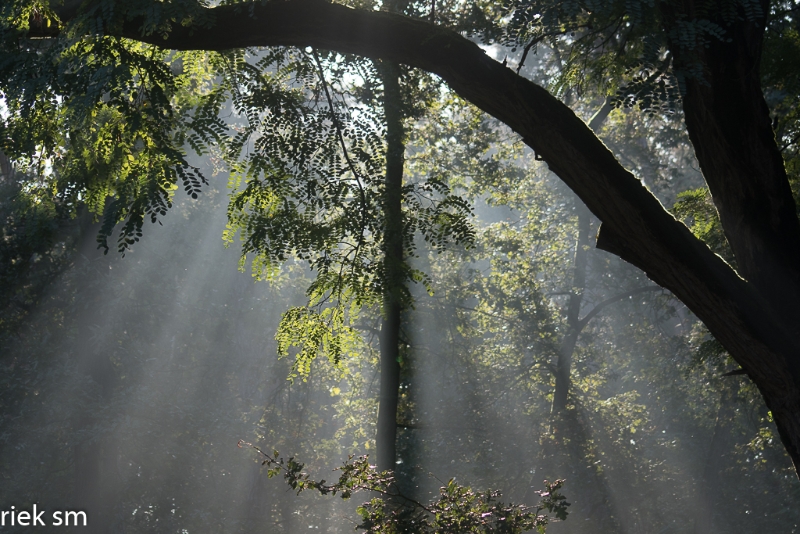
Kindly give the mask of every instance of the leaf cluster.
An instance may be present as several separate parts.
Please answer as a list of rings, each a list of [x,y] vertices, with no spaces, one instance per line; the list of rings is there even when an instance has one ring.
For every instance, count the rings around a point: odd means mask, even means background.
[[[233,171],[231,186],[235,189],[228,209],[228,225],[223,238],[230,244],[237,233],[242,243],[242,268],[249,259],[254,277],[273,280],[281,265],[291,257],[306,262],[317,275],[308,290],[309,302],[305,310],[297,308],[286,313],[278,335],[280,353],[287,356],[290,347],[297,347],[295,376],[307,376],[311,360],[323,352],[337,365],[352,340],[338,339],[341,335],[352,337],[352,331],[346,325],[355,318],[362,307],[373,305],[400,288],[397,298],[405,306],[412,305],[406,282],[419,281],[431,290],[425,274],[404,262],[398,267],[385,258],[387,218],[384,208],[387,196],[385,177],[385,125],[376,100],[382,89],[374,62],[310,50],[281,50],[263,54],[254,50],[228,54],[220,74],[239,122],[233,126],[236,133],[226,147],[226,157]],[[449,243],[469,244],[475,235],[468,221],[472,213],[470,203],[453,193],[447,183],[434,175],[406,182],[399,191],[403,204],[402,241],[405,257],[414,256],[418,235],[439,251]],[[407,99],[413,93],[425,100],[434,93],[412,72],[405,72]],[[405,106],[403,116],[413,117],[421,113],[417,108]]]
[[[116,224],[122,223],[117,239],[117,249],[123,253],[142,237],[144,220],[157,221],[167,213],[179,183],[195,199],[206,177],[187,161],[183,146],[187,134],[192,131],[193,146],[197,149],[217,140],[221,132],[201,123],[193,125],[190,110],[202,100],[198,88],[208,78],[196,52],[180,54],[106,35],[104,30],[136,16],[143,20],[143,31],[156,31],[167,21],[181,13],[191,19],[189,3],[130,3],[123,6],[109,1],[94,3],[67,27],[61,27],[57,15],[39,2],[5,2],[0,15],[0,92],[7,112],[0,122],[0,146],[13,160],[36,176],[46,176],[55,192],[68,206],[83,202],[96,214],[102,214],[104,222],[98,235],[99,246],[107,251]],[[30,38],[31,24],[59,26],[59,33],[44,40]],[[179,64],[194,65],[194,69],[175,69]]]
[[[725,236],[715,207],[712,202],[711,195],[706,187],[688,190],[678,194],[678,199],[673,209],[677,217],[684,220],[694,234],[711,248],[711,250],[718,254],[731,264],[735,266],[735,259]]]
[[[252,443],[240,441],[238,445],[254,449],[264,458],[262,465],[268,466],[268,476],[273,477],[282,474],[287,484],[298,493],[310,490],[323,495],[339,495],[346,500],[357,492],[367,492],[380,494],[357,508],[363,522],[356,527],[367,532],[388,534],[403,533],[518,533],[534,530],[544,533],[550,518],[541,512],[548,511],[558,520],[567,519],[569,503],[560,491],[564,481],[545,482],[545,490],[535,492],[541,497],[536,507],[505,504],[498,500],[501,495],[499,491],[490,490],[479,492],[450,480],[440,489],[438,498],[427,505],[406,496],[397,488],[393,475],[389,471],[378,472],[370,465],[366,456],[355,458],[351,455],[339,470],[340,474],[338,481],[315,480],[304,470],[305,466],[292,458],[284,460],[276,449],[270,456]]]
[[[689,12],[680,2],[656,2],[652,0],[617,0],[610,2],[594,0],[563,1],[511,0],[503,4],[509,21],[498,41],[511,48],[512,52],[523,51],[517,65],[520,70],[528,56],[541,48],[549,51],[549,62],[553,64],[551,86],[556,93],[564,96],[572,91],[580,95],[591,89],[610,95],[614,106],[638,107],[653,114],[671,114],[677,110],[685,82],[689,78],[703,79],[704,73],[699,53],[713,41],[726,41],[729,27],[734,23],[759,19],[764,17],[762,4],[755,0],[730,0],[723,2],[697,2]],[[681,59],[676,62],[674,55],[677,50]]]
[[[294,258],[308,263],[318,275],[309,288],[309,306],[318,308],[303,317],[321,316],[324,304],[351,301],[358,307],[376,303],[393,287],[402,287],[389,274],[400,272],[405,280],[426,281],[426,275],[405,265],[399,270],[382,261],[384,244],[384,120],[373,99],[382,92],[373,62],[305,49],[237,50],[220,53],[177,53],[106,35],[110,28],[139,23],[144,34],[167,32],[170,24],[205,25],[195,2],[138,2],[122,5],[106,0],[87,6],[65,26],[53,11],[38,2],[21,0],[2,6],[0,87],[7,112],[0,121],[0,146],[14,160],[46,177],[54,191],[69,207],[84,203],[103,220],[97,242],[106,251],[115,232],[118,250],[123,254],[142,238],[144,221],[159,222],[172,206],[178,186],[195,199],[208,178],[187,160],[186,146],[201,156],[214,151],[230,167],[232,193],[224,239],[229,244],[238,236],[242,243],[242,268],[249,261],[256,278],[272,279],[286,260]],[[439,249],[449,242],[468,244],[474,235],[468,222],[472,209],[441,180],[420,180],[403,187],[404,218],[403,241],[407,255],[414,255],[417,234]],[[407,69],[403,73],[406,118],[419,118],[440,87],[426,75]],[[50,23],[56,29],[45,39],[35,39]],[[298,327],[311,325],[290,314],[286,320]],[[326,347],[312,339],[321,333],[310,329],[309,346]],[[407,290],[399,298],[409,304]],[[339,335],[328,327],[330,340]]]

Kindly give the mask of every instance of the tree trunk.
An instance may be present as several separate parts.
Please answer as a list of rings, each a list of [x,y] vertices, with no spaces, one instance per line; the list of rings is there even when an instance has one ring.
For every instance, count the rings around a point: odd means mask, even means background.
[[[383,267],[386,280],[380,341],[380,361],[381,373],[377,438],[377,466],[379,470],[394,470],[396,459],[397,410],[400,380],[399,348],[402,307],[405,286],[402,199],[402,184],[404,165],[404,135],[402,119],[402,100],[399,83],[399,70],[396,64],[381,61],[379,69],[384,87],[384,105],[387,127],[386,171],[383,208],[384,222],[384,250]]]
[[[0,149],[0,183],[6,182],[11,183],[14,178],[14,172],[13,163],[9,159],[5,153]]]
[[[703,68],[702,77],[687,74],[683,104],[687,129],[704,177],[710,190],[727,238],[734,253],[739,273],[757,288],[781,317],[789,318],[790,335],[796,338],[800,332],[800,309],[795,305],[800,289],[800,223],[780,151],[776,143],[767,105],[763,95],[759,70],[766,19],[748,21],[743,11],[740,20],[728,26],[719,13],[709,18],[727,31],[724,39],[710,37],[708,45],[689,50],[677,43],[671,45],[676,69],[688,70],[698,64]],[[685,2],[680,11],[665,13],[668,30],[676,17],[693,18],[697,8],[693,2]],[[769,2],[761,0],[763,12],[769,12]]]
[[[561,344],[556,369],[556,382],[551,413],[556,414],[563,411],[566,407],[571,381],[571,363],[579,335],[587,321],[581,321],[579,316],[585,288],[588,250],[590,245],[590,213],[586,207],[580,199],[576,199],[576,209],[578,217],[578,229],[573,267],[573,277],[567,309],[567,332]],[[612,109],[609,98],[590,120],[589,126],[594,132],[598,131]]]
[[[380,340],[380,385],[376,443],[377,467],[379,471],[393,470],[396,462],[396,449],[398,393],[400,382],[399,347],[399,335],[401,315],[399,303],[391,302],[386,298],[383,308],[384,317],[382,321]]]
[[[800,407],[800,351],[796,343],[800,336],[800,308],[796,305],[800,292],[800,221],[761,87],[760,65],[769,1],[760,0],[761,14],[753,19],[741,9],[733,23],[727,23],[720,11],[702,15],[725,29],[724,39],[710,38],[707,45],[691,50],[672,42],[670,47],[678,69],[699,65],[703,76],[687,76],[683,104],[687,129],[706,182],[710,190],[728,241],[734,253],[738,271],[757,291],[771,311],[772,333],[764,333],[790,340],[769,363],[742,365],[756,383],[775,417],[782,440],[798,470],[800,455],[800,426],[797,420]],[[665,24],[668,29],[679,18],[694,18],[703,7],[694,1],[686,1],[671,10],[665,8]],[[719,339],[738,361],[737,349]]]
[[[590,240],[590,214],[581,201],[577,199],[576,208],[578,215],[578,230],[574,260],[572,281],[567,309],[567,331],[560,348],[556,371],[556,383],[552,408],[552,413],[556,414],[566,409],[570,385],[571,363],[579,335],[583,327],[579,316],[586,283],[586,276],[587,258]]]

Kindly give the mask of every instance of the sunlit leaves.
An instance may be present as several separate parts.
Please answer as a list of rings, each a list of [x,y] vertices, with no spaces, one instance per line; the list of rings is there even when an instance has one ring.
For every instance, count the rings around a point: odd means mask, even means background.
[[[321,58],[316,51],[283,50],[264,53],[231,53],[225,56],[220,71],[227,83],[238,122],[234,126],[236,133],[226,145],[226,155],[232,167],[232,195],[224,239],[231,244],[237,235],[242,243],[243,263],[250,261],[254,277],[271,280],[289,257],[305,261],[317,274],[308,291],[310,302],[305,311],[295,310],[285,316],[279,334],[283,353],[291,346],[298,346],[297,372],[304,376],[317,352],[333,351],[328,356],[338,361],[342,353],[336,342],[344,324],[325,327],[323,317],[345,318],[344,309],[375,305],[390,294],[405,305],[411,304],[406,282],[419,281],[432,291],[427,275],[404,264],[397,267],[384,258],[386,216],[384,212],[385,182],[385,135],[382,112],[349,96],[350,89],[372,103],[373,95],[382,88],[373,62],[331,54]],[[402,243],[407,256],[415,253],[417,234],[439,251],[452,242],[467,244],[475,237],[469,222],[471,207],[465,200],[453,194],[446,183],[435,175],[409,180],[401,192],[403,208]],[[342,77],[354,80],[348,84],[341,82]],[[418,114],[411,106],[409,114]]]
[[[202,109],[202,84],[208,79],[207,68],[199,67],[198,53],[177,54],[117,38],[103,36],[102,26],[113,23],[122,14],[107,2],[100,2],[90,10],[96,17],[81,16],[48,40],[30,40],[15,34],[15,28],[22,28],[27,12],[24,7],[4,19],[3,44],[0,54],[0,87],[8,113],[0,125],[0,142],[11,157],[34,173],[51,181],[58,194],[69,204],[84,200],[95,213],[103,215],[104,223],[98,238],[101,247],[106,249],[116,224],[122,223],[116,245],[122,253],[141,237],[144,220],[157,221],[171,207],[173,192],[179,184],[191,196],[196,197],[205,178],[187,162],[182,146],[189,131],[193,148],[202,151],[210,141],[218,141],[222,132],[218,121],[198,120],[194,133],[187,115],[195,105]],[[190,65],[189,69],[173,69],[176,62]]]
[[[312,301],[349,299],[358,306],[375,303],[397,285],[382,260],[385,222],[382,206],[384,194],[384,128],[381,110],[372,105],[381,90],[372,61],[305,50],[283,49],[177,53],[107,35],[109,28],[138,23],[143,34],[168,33],[173,24],[204,26],[203,2],[116,2],[104,0],[83,6],[66,26],[40,2],[20,1],[4,6],[0,60],[1,89],[8,113],[0,125],[0,144],[12,158],[47,178],[68,204],[86,203],[104,221],[97,239],[106,252],[113,235],[122,254],[141,238],[145,221],[158,222],[172,206],[174,195],[179,188],[195,199],[207,179],[187,161],[186,148],[224,160],[231,172],[233,190],[225,239],[230,244],[238,235],[256,278],[272,278],[287,258],[305,260],[318,275],[308,292]],[[469,204],[451,193],[443,179],[416,180],[403,190],[405,217],[403,243],[412,255],[418,233],[439,250],[449,242],[468,243],[472,238]],[[427,75],[405,69],[403,76],[407,117],[421,118],[429,101],[440,95],[440,85]],[[406,266],[398,271],[408,280],[426,281],[426,276]],[[55,24],[53,32],[42,31],[44,21]]]
[[[731,264],[735,265],[735,259],[722,229],[716,209],[713,204],[710,193],[706,187],[688,190],[678,194],[678,200],[674,207],[674,211],[677,216],[685,221],[694,234],[711,248],[714,252],[718,254]]]
[[[380,495],[364,503],[357,509],[362,521],[357,529],[376,534],[425,533],[451,534],[474,533],[494,533],[515,534],[533,530],[543,534],[551,518],[541,512],[547,511],[557,520],[566,519],[570,505],[560,490],[565,481],[545,482],[545,489],[535,492],[540,499],[536,506],[506,504],[498,500],[502,493],[494,490],[476,491],[451,479],[440,488],[437,498],[426,504],[401,493],[390,471],[377,472],[364,455],[355,459],[352,455],[338,470],[340,474],[337,481],[315,480],[304,470],[305,466],[291,457],[286,461],[276,449],[271,456],[250,443],[239,441],[239,447],[248,447],[258,452],[271,478],[282,474],[286,483],[296,492],[309,491],[349,499],[358,491]]]
[[[353,355],[359,347],[360,335],[347,324],[352,318],[346,315],[344,308],[340,305],[324,307],[319,311],[309,307],[293,307],[284,313],[276,337],[278,354],[282,356],[288,355],[290,347],[299,347],[289,379],[299,377],[306,381],[311,371],[311,364],[318,355],[324,354],[335,367],[343,371],[342,358]]]

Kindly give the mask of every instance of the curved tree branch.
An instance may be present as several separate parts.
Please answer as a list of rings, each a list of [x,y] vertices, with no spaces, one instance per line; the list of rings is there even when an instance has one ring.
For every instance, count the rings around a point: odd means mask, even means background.
[[[591,320],[600,313],[603,309],[612,304],[641,293],[653,291],[663,291],[663,288],[659,286],[648,286],[638,288],[613,296],[602,301],[592,308],[578,323],[578,328],[581,332]]]

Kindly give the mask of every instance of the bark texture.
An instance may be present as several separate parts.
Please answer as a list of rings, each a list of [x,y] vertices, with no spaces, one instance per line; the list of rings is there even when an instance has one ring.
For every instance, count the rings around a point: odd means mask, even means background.
[[[768,118],[757,80],[763,21],[738,21],[730,43],[716,43],[708,48],[708,87],[687,87],[687,123],[714,195],[736,255],[742,254],[742,277],[678,222],[632,174],[624,169],[581,119],[545,90],[488,57],[477,45],[447,29],[394,14],[356,10],[318,0],[291,0],[207,8],[210,22],[201,27],[174,26],[170,34],[143,34],[141,21],[129,21],[116,27],[116,34],[169,48],[219,50],[250,46],[310,46],[404,63],[439,75],[461,96],[516,130],[603,223],[597,245],[642,268],[650,278],[680,298],[705,324],[760,388],[796,469],[800,464],[800,339],[796,336],[797,312],[782,316],[787,304],[798,296],[796,279],[798,244],[797,224],[774,138],[767,129]],[[686,2],[684,12],[691,14],[692,2]]]

